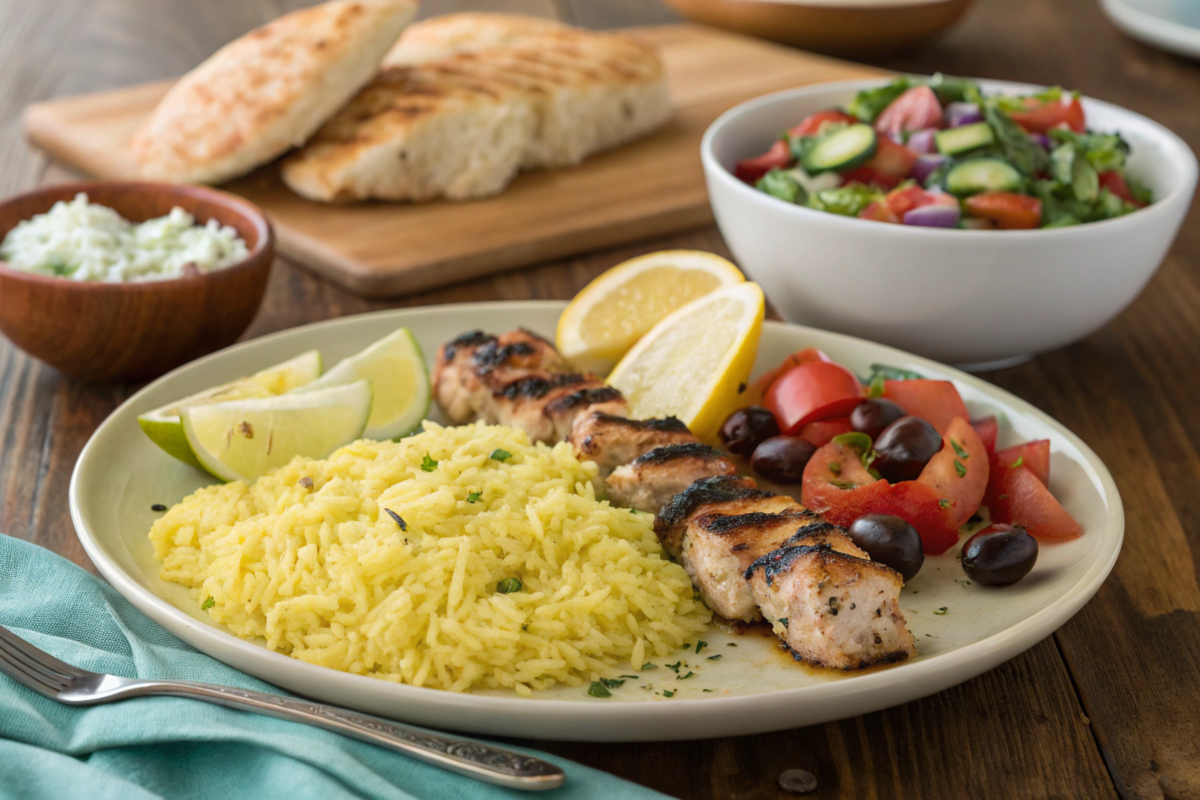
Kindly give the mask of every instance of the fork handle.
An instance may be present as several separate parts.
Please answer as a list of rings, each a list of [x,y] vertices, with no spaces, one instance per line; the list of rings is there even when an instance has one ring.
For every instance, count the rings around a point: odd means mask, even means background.
[[[437,734],[421,729],[402,725],[338,707],[282,696],[218,685],[183,681],[143,681],[131,681],[113,694],[112,698],[156,695],[190,698],[288,720],[302,722],[410,756],[450,771],[492,784],[520,790],[546,790],[559,787],[566,781],[563,770],[548,762],[506,749]]]

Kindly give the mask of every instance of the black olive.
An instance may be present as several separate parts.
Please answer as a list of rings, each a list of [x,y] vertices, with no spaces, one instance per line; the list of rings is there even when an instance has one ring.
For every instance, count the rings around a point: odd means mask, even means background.
[[[768,439],[779,435],[780,431],[777,421],[771,412],[760,406],[750,406],[734,412],[726,419],[719,433],[720,439],[731,452],[746,457],[750,456],[759,444]]]
[[[871,514],[860,517],[848,529],[848,535],[858,547],[867,552],[871,559],[898,571],[906,582],[912,579],[921,569],[924,559],[923,547],[919,534],[911,524],[896,515]]]
[[[930,423],[916,416],[905,416],[888,425],[875,440],[875,449],[878,455],[872,466],[884,478],[892,483],[916,479],[930,459],[940,451],[943,445],[942,437]]]
[[[853,430],[865,433],[873,439],[877,438],[885,428],[905,415],[905,411],[895,403],[883,398],[869,398],[859,403],[850,414],[849,420]]]
[[[1024,529],[1016,526],[997,523],[990,526],[972,536],[963,546],[961,562],[967,576],[978,583],[995,586],[1009,585],[1018,581],[1031,571],[1036,562],[1039,550],[1037,540]]]
[[[765,440],[754,450],[751,460],[751,467],[762,476],[772,481],[783,484],[789,484],[801,482],[806,465],[817,449],[812,443],[798,437],[784,436],[778,436]]]

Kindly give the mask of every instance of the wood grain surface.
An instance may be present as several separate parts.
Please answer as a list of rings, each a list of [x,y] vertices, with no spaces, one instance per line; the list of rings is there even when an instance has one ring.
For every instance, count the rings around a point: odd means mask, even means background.
[[[635,34],[657,45],[665,65],[675,114],[660,130],[641,140],[589,157],[579,167],[522,173],[497,197],[471,202],[322,204],[299,197],[282,183],[277,162],[223,186],[264,208],[276,228],[280,254],[355,293],[373,298],[406,295],[557,257],[695,228],[713,222],[698,154],[700,141],[709,124],[726,109],[761,94],[807,84],[874,76],[878,70],[820,57],[750,38],[689,24],[634,28]],[[37,103],[25,109],[24,126],[29,139],[59,163],[100,179],[137,180],[139,172],[129,144],[135,132],[170,87],[170,80]]]
[[[529,743],[681,798],[783,798],[776,781],[783,769],[804,768],[817,775],[819,798],[1200,798],[1200,588],[1196,578],[1200,523],[1200,211],[1194,209],[1164,266],[1140,298],[1115,323],[1075,345],[986,377],[1057,417],[1092,446],[1113,471],[1127,510],[1127,539],[1115,570],[1095,599],[1058,632],[1018,658],[960,687],[883,712],[785,733],[699,742],[611,745],[533,742]],[[8,194],[35,183],[66,177],[20,141],[19,114],[29,102],[177,76],[228,40],[302,0],[156,0],[151,14],[143,0],[3,0],[0,4],[0,52],[7,54],[0,84],[0,191]],[[918,53],[875,66],[1065,85],[1145,113],[1200,147],[1200,67],[1126,39],[1102,16],[1095,0],[979,0],[958,28]],[[78,452],[100,421],[137,387],[73,382],[4,343],[0,349],[0,531],[36,542],[90,568],[68,520],[67,483]],[[277,264],[251,336],[332,317],[389,307],[478,300],[569,297],[599,272],[626,257],[666,247],[693,247],[729,255],[714,228],[592,253],[388,303],[359,299],[283,262]],[[425,0],[423,14],[482,7],[551,15],[597,28],[672,21],[669,11],[652,0]]]

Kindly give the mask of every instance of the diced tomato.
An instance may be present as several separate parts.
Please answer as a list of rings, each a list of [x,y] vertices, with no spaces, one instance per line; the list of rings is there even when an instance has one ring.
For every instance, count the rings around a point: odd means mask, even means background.
[[[894,213],[886,201],[880,200],[872,202],[858,214],[858,218],[894,224],[900,224],[902,219]]]
[[[949,426],[944,436],[944,446],[926,465],[917,480],[932,487],[940,499],[948,501],[949,507],[956,513],[955,524],[960,528],[979,509],[988,486],[989,462],[987,450],[972,425],[964,417],[957,417]]]
[[[859,169],[872,169],[880,173],[900,179],[908,178],[919,157],[917,153],[885,136],[879,136],[875,155]]]
[[[849,415],[863,396],[863,387],[854,373],[839,364],[820,361],[809,361],[793,367],[770,386],[764,398],[764,405],[775,415],[782,433],[795,436],[810,422]]]
[[[929,484],[913,481],[890,484],[869,474],[855,451],[831,441],[815,453],[805,469],[802,486],[802,501],[805,506],[825,516],[831,523],[846,527],[865,514],[890,514],[903,518],[918,530],[926,553],[941,554],[958,542],[958,533],[954,510],[940,503],[938,493]]]
[[[1044,439],[1024,443],[995,453],[992,459],[1001,470],[1024,466],[1034,473],[1044,484],[1048,485],[1050,477],[1050,443],[1048,439]]]
[[[998,422],[996,416],[994,415],[970,421],[975,429],[990,456],[995,450],[998,437]]]
[[[988,502],[992,521],[1004,522],[1022,527],[1029,533],[1038,538],[1062,540],[1080,537],[1083,531],[1082,526],[1066,511],[1033,471],[1026,466],[1005,470],[995,497]]]
[[[894,188],[902,181],[902,176],[897,176],[885,173],[868,166],[864,166],[842,173],[843,184],[858,183],[877,186],[889,190]]]
[[[833,437],[853,431],[848,416],[834,419],[824,420],[810,423],[803,428],[799,434],[800,438],[805,439],[818,448],[822,447],[830,442]]]
[[[949,381],[922,379],[885,381],[885,397],[899,405],[908,414],[920,417],[929,422],[943,436],[956,417],[970,418],[964,403],[955,386]]]
[[[1146,205],[1136,198],[1133,194],[1124,178],[1119,172],[1113,171],[1099,173],[1099,178],[1100,186],[1119,198],[1140,208]]]
[[[936,197],[919,186],[914,185],[894,190],[887,195],[886,202],[893,214],[902,219],[907,211],[934,203]]]
[[[771,385],[783,374],[799,364],[811,361],[821,361],[833,363],[831,358],[819,349],[810,347],[793,353],[786,357],[779,366],[758,378],[753,384],[750,403],[760,403]]]
[[[758,157],[737,162],[734,173],[737,178],[752,185],[772,169],[789,167],[795,162],[788,144],[781,139],[775,142],[767,152]]]
[[[794,137],[812,136],[820,134],[829,124],[836,123],[852,124],[858,122],[857,118],[839,109],[830,109],[819,111],[807,117],[789,131],[790,135]]]
[[[1012,192],[994,191],[970,196],[963,203],[969,216],[993,221],[999,229],[1031,229],[1040,227],[1042,218],[1042,205],[1040,199]]]
[[[1009,113],[1010,117],[1030,133],[1045,133],[1051,129],[1060,125],[1065,125],[1078,134],[1086,130],[1085,114],[1079,99],[1072,96],[1065,96],[1060,100],[1045,102],[1032,98],[1026,98],[1026,109]]]
[[[879,115],[875,121],[875,129],[882,133],[898,133],[904,131],[916,131],[929,128],[941,128],[944,123],[943,111],[935,93],[929,86],[916,86],[907,90],[888,105]]]

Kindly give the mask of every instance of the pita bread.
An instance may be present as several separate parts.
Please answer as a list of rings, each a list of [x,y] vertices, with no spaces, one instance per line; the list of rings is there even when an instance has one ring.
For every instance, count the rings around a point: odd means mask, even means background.
[[[303,143],[372,77],[381,59],[417,11],[416,0],[333,0],[322,4],[292,12],[228,44],[174,85],[134,137],[133,150],[144,178],[163,181],[217,183],[239,176]]]
[[[671,113],[662,63],[653,47],[629,35],[585,31],[529,18],[468,14],[435,19],[412,27],[387,57],[397,65],[387,68],[315,135],[307,146],[283,162],[283,181],[300,195],[319,201],[469,199],[490,196],[503,190],[519,170],[579,164],[588,154],[624,143],[659,127]],[[463,20],[485,19],[489,46],[482,46],[463,31]]]

